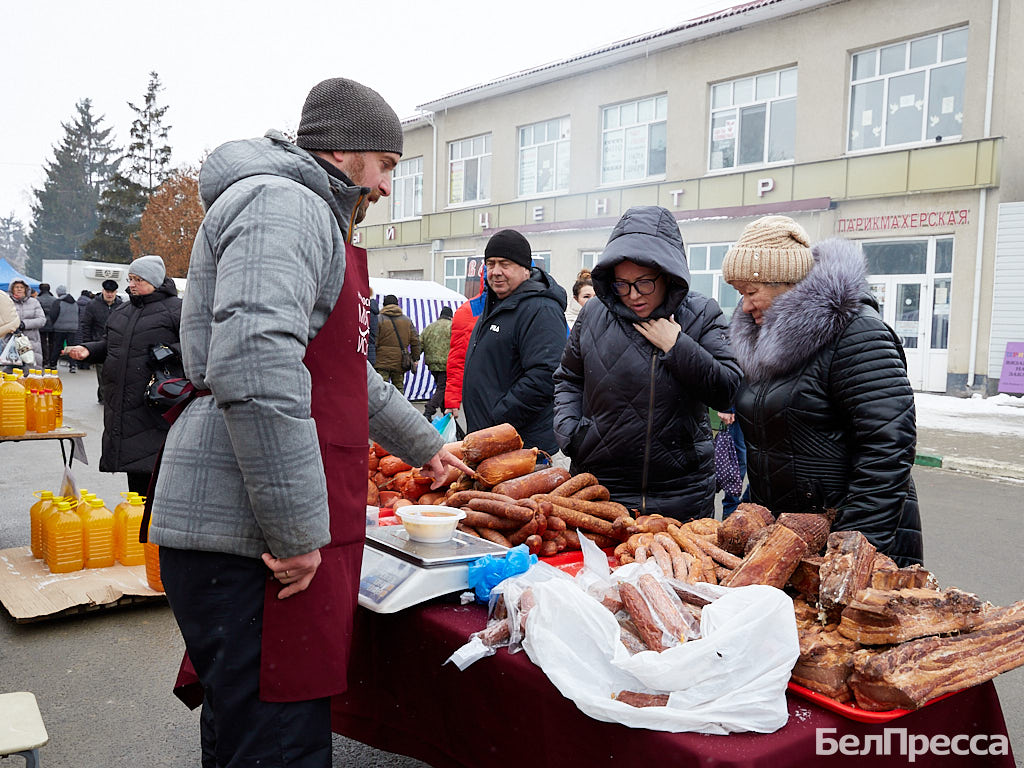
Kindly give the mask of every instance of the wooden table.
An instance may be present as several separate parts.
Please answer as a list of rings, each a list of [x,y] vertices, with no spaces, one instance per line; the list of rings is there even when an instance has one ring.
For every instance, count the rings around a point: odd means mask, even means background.
[[[81,441],[86,436],[87,432],[75,430],[66,426],[53,431],[43,433],[29,432],[16,436],[0,436],[0,443],[45,440],[55,440],[59,442],[65,466],[70,466],[74,459],[76,448],[84,454],[84,446]]]

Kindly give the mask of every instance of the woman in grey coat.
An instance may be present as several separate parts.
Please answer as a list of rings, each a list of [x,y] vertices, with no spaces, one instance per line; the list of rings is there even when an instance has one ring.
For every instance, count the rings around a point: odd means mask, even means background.
[[[9,293],[13,301],[20,320],[19,330],[24,333],[31,343],[35,358],[34,366],[43,367],[43,363],[40,330],[46,323],[46,317],[37,299],[31,297],[28,285],[23,280],[14,280],[9,287]]]

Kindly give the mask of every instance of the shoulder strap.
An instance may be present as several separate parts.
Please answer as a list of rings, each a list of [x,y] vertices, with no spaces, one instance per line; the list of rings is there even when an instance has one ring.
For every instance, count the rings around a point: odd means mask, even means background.
[[[403,348],[408,346],[402,339],[396,323],[394,318],[392,315],[388,315],[388,319],[389,319],[393,327],[399,347]]]

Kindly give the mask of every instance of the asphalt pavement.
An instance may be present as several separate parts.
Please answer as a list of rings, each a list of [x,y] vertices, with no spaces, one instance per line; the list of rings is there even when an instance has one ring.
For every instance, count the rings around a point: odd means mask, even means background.
[[[169,693],[183,648],[173,617],[164,602],[19,625],[0,609],[0,692],[27,690],[36,693],[51,741],[41,752],[43,764],[52,768],[92,766],[181,766],[198,764],[198,713],[187,710]],[[1024,441],[983,429],[975,433],[919,427],[919,464],[914,471],[924,512],[927,564],[943,586],[958,586],[1000,605],[1024,598],[1024,574],[1019,553],[1020,493],[1024,470]],[[61,452],[55,442],[0,444],[0,549],[29,544],[28,510],[35,490],[56,488],[61,478]],[[62,367],[66,394],[65,423],[88,432],[83,442],[88,464],[74,461],[76,482],[115,505],[126,488],[125,475],[98,472],[103,408],[96,401],[95,377],[91,370],[71,375]],[[996,679],[1019,767],[1024,748],[1024,668]],[[378,751],[335,735],[333,764],[414,768],[425,765],[410,758]],[[1005,418],[1024,419],[1024,409],[1015,408]]]

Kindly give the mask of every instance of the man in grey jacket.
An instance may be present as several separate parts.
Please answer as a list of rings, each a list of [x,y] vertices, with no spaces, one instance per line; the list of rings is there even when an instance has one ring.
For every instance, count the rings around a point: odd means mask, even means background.
[[[278,132],[221,146],[206,160],[199,178],[206,215],[193,247],[181,320],[181,347],[186,376],[199,391],[169,432],[156,488],[150,539],[160,545],[162,580],[203,692],[202,743],[204,765],[260,765],[327,766],[331,765],[330,696],[344,691],[365,529],[368,436],[440,481],[450,466],[465,467],[445,449],[435,429],[366,362],[370,291],[364,251],[351,245],[351,234],[370,204],[391,192],[391,173],[401,155],[403,136],[399,118],[375,90],[337,77],[316,85],[306,99],[294,145]]]

